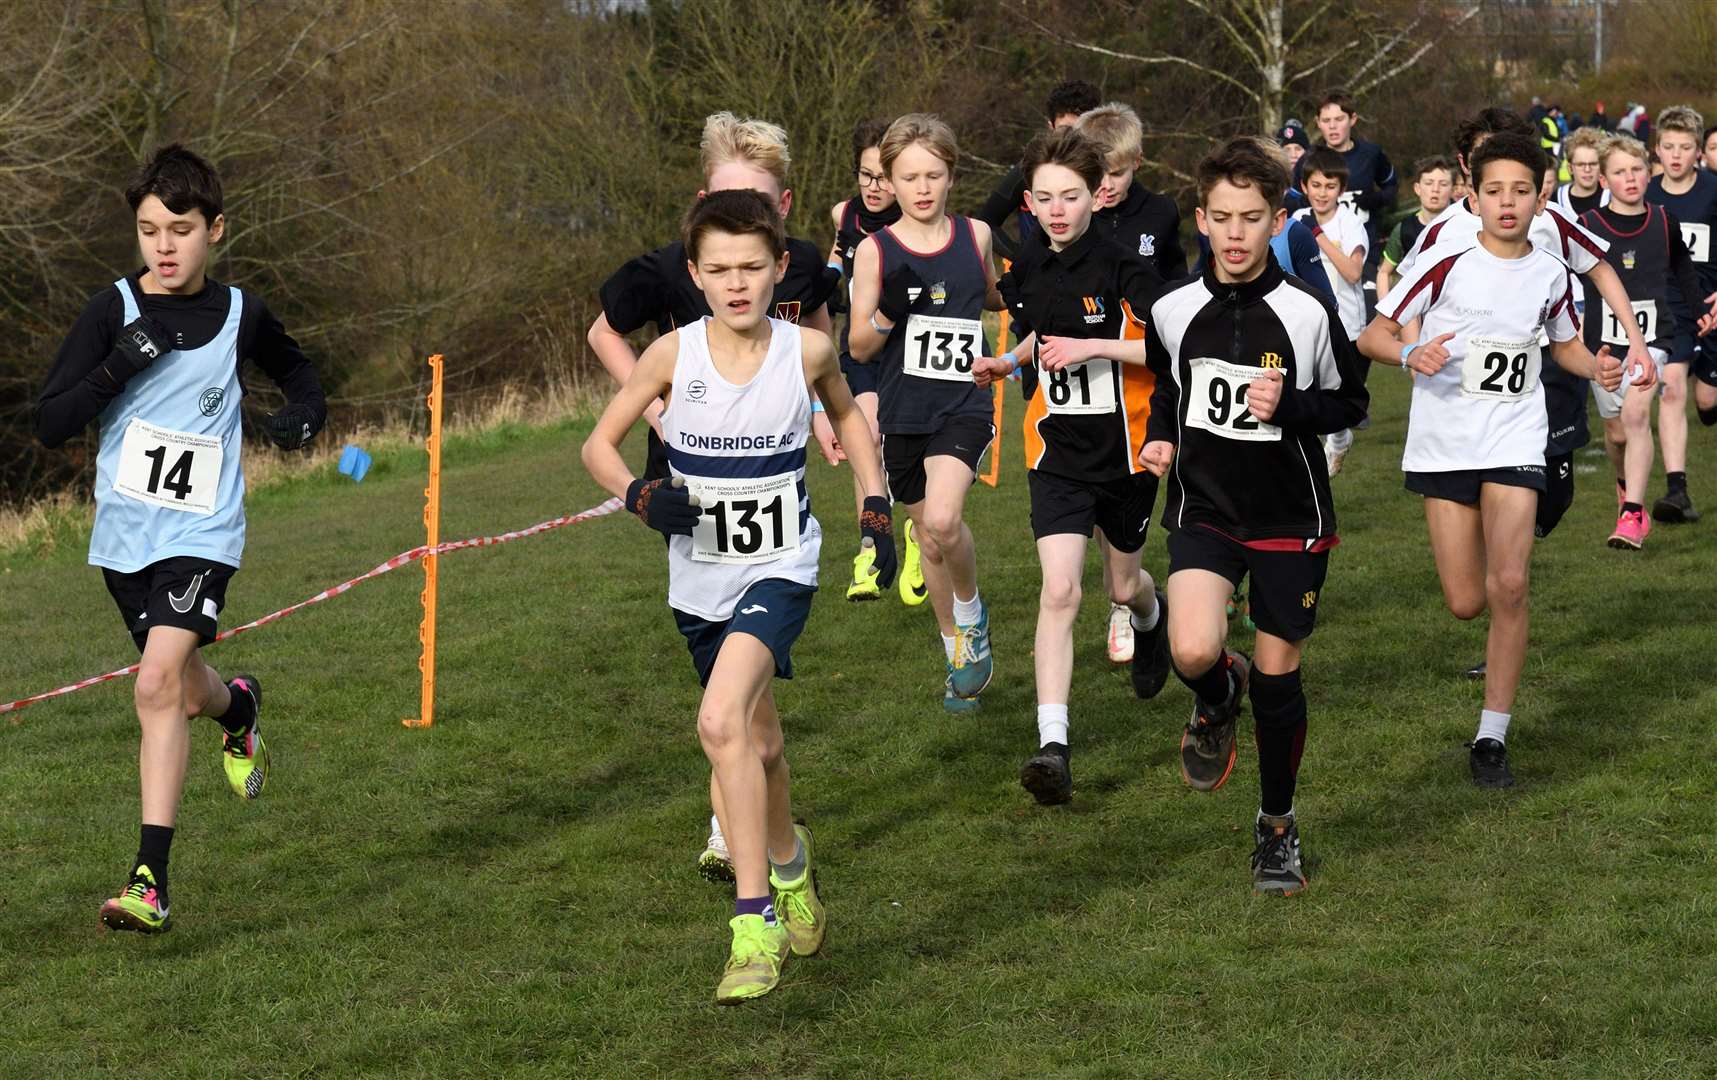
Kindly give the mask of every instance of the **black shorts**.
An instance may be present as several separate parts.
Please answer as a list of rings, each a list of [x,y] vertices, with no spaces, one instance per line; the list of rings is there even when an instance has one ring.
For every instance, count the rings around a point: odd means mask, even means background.
[[[137,648],[142,652],[151,626],[169,626],[197,632],[201,647],[213,642],[218,632],[218,615],[224,607],[227,585],[237,568],[203,558],[173,557],[153,563],[136,572],[125,573],[103,568],[106,586],[123,616]]]
[[[678,628],[685,638],[701,685],[706,686],[725,639],[730,633],[743,632],[757,638],[769,648],[774,658],[777,678],[792,679],[793,673],[790,650],[802,632],[810,611],[815,588],[778,578],[766,578],[751,585],[735,604],[732,615],[726,620],[713,621],[676,609],[674,614]]]
[[[1279,551],[1250,548],[1238,541],[1203,528],[1190,527],[1168,534],[1169,575],[1184,570],[1202,570],[1219,574],[1238,588],[1243,578],[1251,577],[1247,594],[1252,620],[1257,629],[1293,643],[1308,638],[1315,627],[1317,609],[1329,562],[1329,549],[1318,551]]]
[[[876,366],[872,363],[861,363],[855,360],[848,354],[843,353],[840,359],[840,368],[854,397],[863,393],[878,393]]]
[[[1691,333],[1681,333],[1671,336],[1665,343],[1669,364],[1683,363],[1691,364],[1700,341]]]
[[[932,456],[951,456],[957,458],[976,474],[977,465],[994,437],[994,428],[989,418],[958,416],[948,420],[941,430],[931,434],[884,434],[882,440],[882,456],[893,500],[908,505],[919,503],[924,499],[926,486],[925,459]]]
[[[1480,500],[1480,492],[1484,483],[1528,488],[1543,494],[1547,489],[1545,466],[1524,465],[1510,467],[1432,472],[1405,472],[1405,488],[1426,497],[1437,498],[1468,505],[1477,505]]]
[[[1574,498],[1574,487],[1572,453],[1547,456],[1546,473],[1547,485],[1538,502],[1534,531],[1537,538],[1544,538],[1550,534],[1571,506]]]
[[[1060,534],[1074,534],[1091,537],[1094,527],[1101,528],[1108,543],[1122,552],[1133,553],[1143,547],[1158,488],[1158,478],[1147,472],[1105,481],[1083,481],[1033,469],[1028,472],[1033,539]]]
[[[1700,338],[1692,366],[1692,375],[1708,385],[1717,386],[1717,331]]]
[[[666,445],[653,428],[646,427],[647,447],[644,471],[641,478],[646,480],[669,479],[671,472]]]

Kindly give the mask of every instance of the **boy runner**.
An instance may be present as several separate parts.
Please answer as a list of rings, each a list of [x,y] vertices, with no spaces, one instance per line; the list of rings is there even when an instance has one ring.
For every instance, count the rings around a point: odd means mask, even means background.
[[[899,220],[901,211],[881,169],[879,144],[888,124],[874,119],[859,122],[853,133],[854,174],[860,193],[833,206],[829,215],[837,233],[828,264],[843,276],[841,292],[850,289],[853,259],[858,243],[870,234]],[[870,425],[874,439],[881,439],[877,425],[878,405],[874,367],[854,362],[847,347],[851,313],[840,328],[838,342],[842,370],[855,400]],[[926,597],[918,550],[909,522],[904,530],[905,554],[898,580],[901,600],[910,606],[921,604]],[[862,549],[854,560],[853,580],[845,592],[848,601],[867,601],[882,595],[872,571],[873,553]],[[854,473],[855,496],[861,505],[864,495],[862,480]]]
[[[1421,159],[1415,167],[1413,190],[1419,202],[1419,210],[1396,223],[1386,242],[1376,277],[1376,296],[1381,300],[1389,290],[1392,276],[1420,233],[1450,204],[1455,167],[1447,158],[1436,155]]]
[[[1695,267],[1697,294],[1685,295],[1679,282],[1671,279],[1670,297],[1684,312],[1698,308],[1698,299],[1717,292],[1717,262],[1712,253],[1713,232],[1717,232],[1717,176],[1698,170],[1703,118],[1690,106],[1675,106],[1660,112],[1657,123],[1657,150],[1664,172],[1650,181],[1645,199],[1668,210],[1679,222],[1683,241]],[[1696,406],[1703,424],[1717,423],[1717,335],[1678,334],[1672,344],[1659,411],[1659,433],[1668,480],[1668,493],[1653,504],[1651,517],[1662,523],[1690,523],[1699,520],[1686,489],[1686,425],[1685,400],[1690,366],[1696,378]]]
[[[1110,602],[1128,614],[1129,630],[1144,635],[1130,659],[1134,689],[1139,698],[1155,697],[1166,679],[1169,661],[1161,594],[1140,564],[1158,481],[1139,462],[1155,379],[1145,365],[1142,316],[1162,282],[1146,260],[1112,242],[1093,221],[1093,208],[1106,179],[1103,148],[1078,128],[1041,134],[1028,147],[1021,166],[1045,245],[1029,244],[998,285],[1022,334],[1017,351],[977,361],[972,374],[980,387],[1022,369],[1027,403],[1024,430],[1033,533],[1043,574],[1034,653],[1039,751],[1021,769],[1021,783],[1041,805],[1064,803],[1071,798],[1068,707],[1074,655],[1073,627],[1078,612],[1087,541],[1097,529]]]
[[[1604,132],[1595,128],[1580,128],[1570,135],[1565,144],[1571,179],[1557,187],[1553,203],[1577,219],[1588,211],[1609,204],[1609,191],[1602,186],[1597,149],[1607,136]]]
[[[1629,135],[1608,137],[1599,152],[1604,183],[1611,196],[1610,205],[1587,212],[1581,224],[1610,243],[1605,259],[1615,269],[1631,300],[1630,308],[1616,310],[1587,288],[1585,336],[1587,348],[1622,341],[1625,328],[1635,326],[1648,342],[1658,378],[1665,379],[1675,341],[1692,322],[1684,304],[1670,290],[1672,280],[1680,284],[1679,296],[1698,296],[1696,273],[1674,214],[1645,202],[1649,171],[1646,148]],[[1600,415],[1604,417],[1606,446],[1617,477],[1620,506],[1616,525],[1607,542],[1613,548],[1639,551],[1651,527],[1643,506],[1653,458],[1651,423],[1652,394],[1643,390],[1596,394]],[[1665,449],[1666,468],[1685,470],[1685,371],[1681,371],[1682,394],[1673,408],[1666,397],[1659,416],[1669,418]],[[1680,516],[1693,508],[1686,498],[1684,470],[1679,479],[1681,501],[1670,503]],[[1670,445],[1679,418],[1680,446]],[[1711,323],[1709,315],[1698,324],[1701,332]],[[1672,448],[1682,456],[1679,462],[1669,458]]]
[[[1341,155],[1326,147],[1308,153],[1300,162],[1309,206],[1294,216],[1311,228],[1318,243],[1324,268],[1334,289],[1340,321],[1351,342],[1364,329],[1366,304],[1362,283],[1369,242],[1367,228],[1342,199],[1348,183],[1348,166]],[[1323,446],[1328,476],[1338,475],[1354,438],[1351,429],[1330,433]]]
[[[1528,578],[1537,500],[1543,489],[1547,418],[1540,376],[1539,332],[1547,332],[1555,362],[1612,390],[1622,384],[1621,365],[1604,348],[1595,358],[1578,339],[1572,276],[1566,264],[1530,240],[1533,218],[1541,207],[1546,157],[1531,136],[1506,132],[1487,139],[1468,161],[1482,227],[1423,250],[1361,338],[1360,349],[1378,363],[1397,365],[1413,374],[1412,401],[1403,466],[1407,488],[1423,496],[1430,543],[1447,605],[1456,618],[1469,620],[1490,609],[1484,704],[1469,760],[1473,781],[1483,788],[1513,785],[1504,741],[1528,642]],[[1398,338],[1406,324],[1419,324],[1418,340],[1403,346]],[[1653,377],[1648,367],[1635,380],[1649,387]]]
[[[1398,193],[1397,175],[1387,157],[1377,144],[1355,137],[1352,130],[1360,118],[1353,97],[1342,89],[1331,89],[1322,96],[1315,119],[1325,147],[1341,155],[1347,167],[1347,180],[1342,193],[1342,201],[1366,228],[1367,280],[1373,279],[1381,249],[1378,234],[1380,215],[1393,209]],[[1296,186],[1305,191],[1306,161],[1302,158],[1295,176],[1302,181]]]
[[[600,293],[603,311],[588,330],[588,343],[612,378],[623,386],[636,363],[636,355],[624,336],[653,324],[659,335],[712,314],[704,294],[688,270],[683,243],[677,240],[627,262],[604,283]],[[707,116],[699,145],[705,188],[697,197],[719,190],[754,190],[764,193],[785,220],[792,206],[792,191],[788,186],[790,158],[786,131],[777,125],[724,111]],[[840,280],[813,243],[788,237],[788,269],[772,294],[772,316],[829,333],[833,332],[827,305]],[[719,823],[719,795],[712,776],[712,813],[708,840],[696,863],[699,873],[716,883],[734,880]],[[669,476],[667,453],[659,431],[664,402],[655,402],[646,410],[647,432],[644,479],[661,479]],[[833,466],[840,457],[827,418],[814,410],[813,432],[823,456]]]
[[[1025,179],[1015,164],[1007,170],[973,217],[989,226],[992,231],[994,249],[1002,258],[1011,259],[1016,256],[1022,242],[1036,234],[1036,223],[1025,200]],[[1101,94],[1095,86],[1082,80],[1066,80],[1056,85],[1046,99],[1043,112],[1050,130],[1073,126],[1081,115],[1097,107],[1101,101]],[[1009,217],[1017,215],[1019,236],[1017,240],[1004,227]]]
[[[1329,299],[1281,271],[1270,254],[1270,238],[1286,220],[1281,201],[1289,179],[1272,146],[1243,137],[1231,141],[1199,162],[1197,225],[1213,247],[1206,273],[1170,287],[1152,304],[1146,322],[1146,354],[1156,378],[1142,463],[1155,475],[1169,477],[1162,524],[1169,530],[1169,644],[1176,673],[1195,694],[1195,707],[1180,744],[1183,777],[1195,790],[1215,790],[1229,777],[1236,757],[1235,723],[1247,695],[1254,710],[1262,797],[1254,828],[1253,887],[1289,896],[1306,887],[1293,801],[1308,717],[1299,668],[1337,532],[1327,472],[1319,467],[1319,435],[1350,427],[1364,417],[1368,403],[1357,356]],[[1256,661],[1225,649],[1228,597],[1249,575]]]
[[[150,934],[170,929],[169,857],[189,756],[189,718],[211,716],[223,729],[223,770],[236,796],[258,798],[267,780],[269,755],[259,730],[260,682],[248,674],[223,681],[198,650],[214,641],[229,582],[240,565],[246,529],[241,451],[241,364],[252,360],[286,393],[287,407],[263,420],[264,433],[281,449],[300,449],[323,427],[327,409],[318,379],[299,347],[258,297],[207,277],[207,261],[226,229],[220,178],[204,159],[176,144],[156,150],[126,191],[145,267],[91,297],[60,349],[36,409],[36,436],[51,449],[60,446],[98,419],[100,435],[89,563],[99,566],[141,657],[134,693],[140,744],[141,842],[125,887],[100,908],[103,925]]]
[[[731,1005],[766,994],[777,985],[786,955],[810,956],[820,949],[828,925],[812,871],[811,832],[791,818],[788,772],[771,679],[793,677],[790,651],[808,616],[816,585],[821,531],[810,510],[804,479],[813,390],[824,406],[868,492],[859,523],[863,542],[872,545],[879,582],[890,585],[896,568],[888,500],[866,420],[853,403],[828,336],[769,316],[772,290],[788,272],[784,229],[772,203],[757,191],[723,191],[700,200],[687,219],[684,246],[713,315],[668,332],[649,346],[583,446],[583,460],[594,479],[669,541],[669,602],[704,689],[697,729],[722,797],[716,804],[738,882],[730,955],[715,998]],[[673,480],[635,480],[618,452],[622,441],[657,400],[668,403],[661,417]]]
[[[971,711],[993,674],[988,611],[979,594],[974,543],[962,513],[978,462],[994,436],[992,396],[973,384],[972,365],[984,352],[983,311],[1002,307],[991,269],[990,227],[946,212],[959,154],[953,131],[933,115],[914,113],[895,119],[881,141],[881,164],[902,209],[902,219],[861,241],[854,256],[849,347],[855,361],[876,364],[884,462],[891,494],[905,505],[920,545],[924,577],[947,657],[943,707],[952,712]]]

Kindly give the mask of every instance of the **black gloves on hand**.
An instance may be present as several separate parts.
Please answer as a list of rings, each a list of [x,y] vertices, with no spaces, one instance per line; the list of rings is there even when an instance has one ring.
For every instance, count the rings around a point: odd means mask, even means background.
[[[898,555],[895,548],[892,529],[892,505],[889,499],[881,496],[866,496],[859,518],[861,541],[870,540],[874,546],[874,560],[872,564],[878,586],[883,589],[889,588],[894,582],[898,569]]]
[[[262,423],[265,434],[280,449],[289,451],[299,449],[308,443],[320,429],[320,422],[314,409],[305,404],[289,405],[277,413],[264,416]]]
[[[932,302],[928,289],[920,276],[910,266],[901,266],[888,273],[882,281],[882,291],[877,310],[893,324],[897,324],[911,313],[927,308]],[[913,289],[917,290],[916,299],[913,298]]]
[[[173,339],[170,331],[158,321],[149,316],[141,315],[123,327],[109,359],[119,361],[108,365],[109,373],[121,384],[145,370],[157,359],[173,348]]]
[[[648,526],[666,535],[691,535],[702,514],[702,509],[692,504],[690,492],[684,487],[682,478],[674,478],[671,482],[659,479],[650,481],[635,479],[628,487],[625,499],[625,506]]]

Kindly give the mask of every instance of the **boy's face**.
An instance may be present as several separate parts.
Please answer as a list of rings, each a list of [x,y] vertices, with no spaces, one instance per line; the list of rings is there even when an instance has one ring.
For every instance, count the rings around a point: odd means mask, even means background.
[[[1105,178],[1096,196],[1097,207],[1106,208],[1115,206],[1124,200],[1133,181],[1139,159],[1110,159],[1106,160]]]
[[[1571,151],[1569,162],[1573,184],[1578,191],[1589,194],[1598,187],[1600,174],[1598,153],[1596,147],[1582,146]]]
[[[894,193],[887,187],[887,179],[882,169],[879,147],[867,147],[860,155],[857,177],[861,199],[867,210],[875,213],[883,211],[895,204]]]
[[[786,253],[775,259],[765,238],[756,234],[733,234],[711,230],[702,237],[696,261],[688,260],[688,268],[715,317],[727,327],[737,332],[750,331],[768,316],[774,287],[784,276],[789,261]]]
[[[1029,194],[1033,214],[1049,239],[1053,249],[1059,251],[1080,238],[1088,229],[1096,199],[1084,178],[1071,169],[1062,165],[1045,163],[1033,172]]]
[[[921,143],[914,143],[907,146],[892,162],[889,184],[905,215],[921,223],[932,223],[944,213],[948,194],[953,182],[951,170],[947,162]]]
[[[1226,179],[1216,183],[1195,213],[1197,227],[1210,243],[1214,273],[1220,281],[1234,282],[1251,280],[1263,270],[1271,238],[1281,229],[1286,213],[1279,208],[1273,210],[1256,186],[1239,186]]]
[[[1349,113],[1339,105],[1331,104],[1320,109],[1317,118],[1317,123],[1326,145],[1337,150],[1347,149],[1355,116]]]
[[[1290,173],[1306,153],[1306,148],[1297,143],[1286,143],[1283,148],[1287,156]]]
[[[1699,155],[1697,136],[1689,132],[1674,130],[1660,131],[1657,141],[1657,153],[1663,167],[1664,175],[1673,180],[1680,181],[1689,176],[1697,166]]]
[[[1706,170],[1717,171],[1717,130],[1706,138],[1704,145],[1704,162]]]
[[[224,215],[217,215],[212,224],[207,222],[201,210],[193,208],[182,214],[171,211],[158,196],[151,194],[143,199],[136,212],[136,226],[140,252],[155,282],[166,291],[192,293],[202,289],[207,260],[211,248],[224,233]]]
[[[779,213],[785,221],[792,206],[792,190],[784,188],[774,175],[767,170],[743,161],[729,161],[718,165],[707,175],[705,189],[698,193],[699,200],[711,192],[729,190],[750,190],[759,192],[775,203]]]
[[[1641,205],[1650,177],[1649,165],[1644,160],[1629,153],[1614,151],[1609,154],[1602,167],[1603,186],[1610,191],[1612,204],[1620,204],[1631,209]]]
[[[1049,125],[1052,130],[1071,128],[1077,124],[1080,114],[1069,112],[1057,115]]]
[[[1305,176],[1305,194],[1310,205],[1320,217],[1332,213],[1343,190],[1343,183],[1339,178],[1313,171]]]
[[[1534,217],[1542,205],[1540,176],[1523,163],[1501,160],[1486,164],[1482,178],[1475,178],[1478,209],[1484,231],[1497,239],[1512,242],[1524,239],[1527,235]]]
[[[1432,215],[1438,214],[1450,204],[1452,193],[1452,178],[1448,170],[1440,169],[1432,169],[1420,175],[1413,185],[1414,191],[1425,211]]]

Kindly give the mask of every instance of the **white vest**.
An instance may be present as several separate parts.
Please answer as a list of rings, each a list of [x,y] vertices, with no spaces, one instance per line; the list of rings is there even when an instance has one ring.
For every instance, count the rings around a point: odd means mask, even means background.
[[[761,579],[776,578],[816,587],[821,538],[820,526],[811,514],[804,478],[811,417],[809,391],[804,378],[800,328],[784,321],[770,318],[771,342],[762,366],[748,383],[735,386],[720,375],[710,357],[707,333],[710,317],[678,328],[678,349],[669,403],[661,418],[672,476],[683,478],[705,510],[694,535],[669,538],[669,603],[672,608],[712,621],[728,620],[743,592]]]

